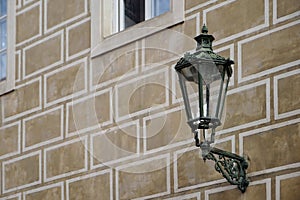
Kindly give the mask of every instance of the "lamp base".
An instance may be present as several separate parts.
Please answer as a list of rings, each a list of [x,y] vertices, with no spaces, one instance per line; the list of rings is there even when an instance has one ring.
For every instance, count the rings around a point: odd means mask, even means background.
[[[199,145],[202,151],[202,156],[204,161],[208,159],[209,160],[211,160],[215,162],[215,168],[229,183],[233,185],[237,185],[239,190],[243,193],[245,192],[249,184],[249,180],[246,175],[246,170],[248,167],[248,163],[245,159],[245,158],[233,153],[222,150],[217,148],[211,147],[210,148],[210,144],[206,141],[207,142],[201,142],[200,145]]]

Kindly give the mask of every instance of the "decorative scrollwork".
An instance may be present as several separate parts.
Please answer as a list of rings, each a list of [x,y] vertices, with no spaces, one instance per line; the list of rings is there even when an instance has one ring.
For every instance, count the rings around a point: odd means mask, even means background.
[[[222,175],[229,183],[233,185],[237,185],[240,191],[244,193],[245,192],[248,185],[249,185],[249,181],[246,175],[246,170],[248,166],[247,162],[244,158],[232,153],[224,151],[220,149],[215,148],[211,148],[209,153],[205,155],[204,160],[209,159],[207,160],[211,160],[215,162],[215,167],[216,171],[217,171],[222,174]],[[216,154],[217,156],[214,155]]]

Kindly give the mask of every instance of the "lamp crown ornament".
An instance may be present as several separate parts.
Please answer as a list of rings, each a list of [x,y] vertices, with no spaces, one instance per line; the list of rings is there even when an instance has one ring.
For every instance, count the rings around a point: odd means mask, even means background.
[[[201,148],[204,161],[208,159],[215,162],[215,169],[225,177],[229,183],[236,185],[244,193],[249,184],[249,181],[246,175],[246,169],[248,168],[248,164],[245,158],[233,153],[222,150],[211,146],[215,141],[215,130],[222,124],[221,122],[228,85],[233,71],[231,66],[235,62],[227,57],[227,59],[213,52],[212,43],[215,39],[212,35],[208,35],[208,27],[204,24],[202,28],[202,33],[194,38],[197,42],[196,52],[192,53],[188,52],[179,60],[175,66],[178,76],[185,107],[188,125],[191,127],[191,131],[194,133],[195,145]],[[199,135],[202,132],[204,140],[200,141]]]

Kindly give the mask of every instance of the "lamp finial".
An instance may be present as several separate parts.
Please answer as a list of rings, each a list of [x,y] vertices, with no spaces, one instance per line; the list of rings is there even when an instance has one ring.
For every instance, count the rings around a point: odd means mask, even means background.
[[[202,28],[202,33],[207,34],[208,33],[208,29],[206,25],[204,24]]]

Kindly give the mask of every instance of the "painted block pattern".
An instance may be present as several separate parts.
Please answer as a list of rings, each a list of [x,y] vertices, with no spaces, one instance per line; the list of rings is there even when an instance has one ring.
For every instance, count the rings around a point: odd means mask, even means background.
[[[44,180],[48,181],[67,176],[68,175],[79,173],[83,171],[86,171],[87,167],[87,155],[86,142],[87,142],[86,138],[80,138],[75,140],[59,144],[59,145],[48,148],[44,151]]]
[[[251,166],[248,171],[251,172],[255,172],[286,165],[294,163],[300,162],[297,150],[299,146],[299,128],[300,128],[299,124],[293,124],[291,125],[287,125],[283,127],[274,129],[256,134],[250,135],[243,138],[243,144],[244,146],[243,151],[248,155],[251,160],[254,158],[255,162],[251,162]],[[267,149],[272,149],[272,151],[264,151]],[[264,154],[260,154],[256,152],[264,152]],[[289,152],[288,154],[285,152]]]
[[[71,57],[71,58],[86,50],[89,50],[91,44],[90,43],[90,38],[91,34],[90,29],[90,22],[89,18],[87,21],[86,19],[82,21],[69,27],[67,34],[68,39],[67,48],[67,52],[68,52],[66,56],[69,58]]]
[[[252,29],[256,29],[261,26],[265,26],[265,24],[268,24],[268,1],[262,0],[256,0],[252,1],[246,0],[247,1],[239,0],[232,0],[230,1],[224,2],[208,9],[204,10],[204,17],[203,21],[208,25],[210,34],[213,34],[216,39],[219,40],[226,38],[233,37],[246,31]],[[242,8],[247,8],[246,10]],[[234,19],[234,22],[231,20]]]
[[[187,10],[197,6],[200,4],[200,5],[208,1],[206,0],[198,0],[200,1],[196,0],[186,0],[185,3],[185,9]]]
[[[269,82],[267,81],[265,82],[263,81],[258,84],[254,85],[255,84],[239,88],[239,92],[236,90],[229,91],[226,104],[223,112],[227,114],[226,115],[223,129],[227,129],[228,128],[242,125],[244,126],[249,123],[257,121],[268,118],[269,112],[269,105],[270,103],[268,99],[269,95]],[[238,107],[235,105],[243,105]]]
[[[6,161],[2,163],[2,173],[3,183],[2,187],[3,193],[20,189],[41,183],[41,155],[40,150],[39,152],[35,152],[24,156],[15,158],[11,160]]]
[[[23,121],[23,146],[25,150],[31,149],[35,147],[41,146],[45,144],[60,140],[63,136],[63,107],[57,107],[59,108],[52,109],[34,116],[32,116],[29,118],[25,118]]]
[[[0,198],[0,200],[21,200],[21,193],[18,193],[18,194],[7,196],[3,198]]]
[[[113,199],[112,182],[112,171],[108,170],[103,170],[105,171],[101,171],[83,176],[68,180],[67,179],[66,185],[67,183],[67,199],[69,200],[82,199],[96,199],[111,200]]]
[[[300,70],[294,70],[296,71],[291,71],[274,77],[274,89],[275,99],[274,103],[275,109],[275,118],[282,118],[286,116],[290,116],[295,115],[300,112],[300,101],[298,97],[299,97],[300,93],[299,94],[300,74]]]
[[[150,109],[157,109],[164,106],[168,104],[168,81],[167,70],[163,69],[153,73],[125,82],[116,86],[116,94],[118,98],[116,100],[116,108],[117,120],[125,119],[131,116],[137,115],[139,113],[145,112]]]
[[[117,188],[117,199],[128,199],[145,197],[150,198],[159,196],[163,194],[170,194],[170,185],[169,172],[170,174],[169,158],[166,154],[152,159],[144,160],[140,162],[133,163],[127,166],[121,166],[117,167],[117,174],[116,179],[118,187]],[[142,188],[148,188],[145,190]]]
[[[247,189],[247,192],[243,194],[243,197],[241,197],[240,191],[237,190],[233,187],[228,186],[226,187],[209,190],[208,189],[205,193],[205,200],[227,199],[251,199],[266,200],[270,200],[271,198],[271,186],[270,179],[264,179],[266,180],[252,182]]]
[[[67,123],[66,130],[69,135],[73,135],[79,133],[89,130],[101,127],[102,126],[110,124],[112,120],[112,92],[109,88],[109,90],[104,90],[93,94],[82,99],[79,99],[68,104],[67,107]]]
[[[201,153],[198,148],[194,147],[190,147],[190,149],[183,149],[175,152],[174,159],[174,165],[175,187],[174,185],[176,191],[184,191],[199,187],[199,186],[203,186],[215,184],[221,181],[222,177],[219,173],[215,171],[214,162],[208,160],[208,161],[204,162],[201,156]],[[220,148],[228,151],[232,151],[232,142],[230,137],[229,140],[223,142],[216,145],[217,148]],[[190,170],[190,166],[194,167],[199,170]],[[208,179],[207,174],[210,174],[209,178]]]
[[[56,183],[58,184],[54,184],[42,187],[27,191],[24,193],[23,194],[23,198],[27,200],[42,200],[40,199],[47,200],[60,200],[64,199],[63,188],[63,183]]]
[[[143,132],[144,144],[144,151],[147,151],[159,148],[164,148],[168,145],[170,145],[184,141],[187,143],[190,142],[191,136],[189,127],[186,123],[185,111],[178,108],[170,112],[165,111],[156,115],[149,117],[144,118],[143,122],[144,134]],[[178,123],[174,124],[174,122],[175,121]]]
[[[262,199],[266,200],[295,199],[299,197],[300,160],[298,155],[300,133],[299,70],[299,19],[300,13],[298,0],[229,0],[225,1],[209,0],[173,0],[182,3],[185,15],[184,20],[165,29],[115,49],[110,48],[110,43],[100,43],[108,38],[99,37],[99,43],[94,43],[94,29],[102,29],[102,24],[108,22],[101,14],[93,12],[95,4],[101,8],[103,1],[75,0],[15,0],[16,38],[15,51],[15,90],[1,96],[0,159],[0,200],[22,200],[119,199],[170,199],[174,200],[191,199],[203,200],[222,199]],[[214,168],[214,163],[209,161],[203,162],[199,148],[194,147],[193,135],[188,127],[177,77],[173,69],[179,58],[187,51],[194,52],[196,45],[193,37],[199,34],[204,23],[216,39],[213,49],[224,57],[229,57],[235,61],[234,70],[229,87],[223,126],[217,130],[216,146],[249,157],[248,175],[251,181],[246,193],[242,194],[233,186],[229,185]],[[99,55],[89,53],[98,45],[110,50]],[[142,22],[138,28],[130,27],[134,35],[145,28],[152,31],[153,27],[144,27]],[[151,19],[154,23],[162,18]],[[115,34],[109,37],[119,37]]]
[[[136,73],[135,68],[138,64],[136,59],[137,59],[136,51],[137,47],[134,43],[130,44],[95,58],[96,59],[92,59],[91,72],[91,82],[92,86],[99,86],[108,84],[114,81],[118,81],[118,79],[127,77]]]
[[[179,56],[181,56],[184,52],[192,50],[194,47],[194,39],[188,35],[183,34],[175,30],[168,29],[151,36],[145,38],[144,47],[143,47],[145,59],[144,60],[143,66],[148,67],[160,65],[167,63],[170,61],[175,60],[177,61]],[[188,26],[192,31],[196,26],[196,21],[187,20],[187,24],[184,24],[184,26]],[[194,25],[194,28],[190,28],[193,27]]]
[[[244,77],[259,73],[266,70],[295,61],[294,55],[296,55],[300,53],[298,48],[299,44],[299,31],[300,25],[298,24],[273,32],[273,31],[268,34],[258,35],[247,39],[241,43],[241,61],[240,65],[242,66],[242,77]],[[263,51],[259,51],[259,49],[264,49]],[[267,46],[270,48],[263,48]],[[254,48],[257,51],[253,51]]]
[[[87,0],[67,0],[63,2],[59,0],[46,0],[45,3],[46,8],[45,9],[46,14],[45,19],[45,28],[48,29],[53,29],[63,23],[68,22],[72,20],[74,20],[86,14],[87,10]]]
[[[6,126],[1,127],[0,130],[0,158],[3,158],[11,156],[16,154],[20,152],[20,141],[21,137],[20,132],[20,123],[18,122],[16,123],[10,124]]]
[[[83,59],[70,64],[49,73],[45,75],[44,89],[45,95],[45,102],[47,106],[49,106],[77,96],[86,92],[87,88],[87,60]]]
[[[92,166],[104,164],[109,162],[113,162],[118,160],[122,160],[122,158],[131,157],[135,157],[138,155],[140,146],[139,135],[139,126],[137,122],[134,122],[129,124],[121,126],[115,128],[91,135],[91,142],[92,150],[91,148],[92,162]]]
[[[15,91],[15,92],[7,94],[2,98],[2,102],[3,108],[2,116],[4,120],[8,120],[13,119],[19,116],[23,116],[26,114],[40,109],[41,105],[41,80],[39,79],[35,79],[23,85],[18,86]],[[25,99],[30,99],[30,101],[25,101],[27,102],[22,101]]]
[[[300,175],[299,171],[294,173],[282,175],[276,177],[276,200],[280,200],[279,199],[283,200],[294,199],[298,197],[299,195],[299,190],[296,188],[299,188],[300,184]]]
[[[16,40],[17,44],[25,42],[27,40],[34,38],[41,35],[41,31],[42,27],[41,24],[42,16],[41,8],[42,10],[41,3],[39,2],[35,4],[26,9],[19,13],[16,20],[17,22],[16,28],[17,30]],[[30,24],[30,28],[28,28],[28,24]]]
[[[296,0],[292,0],[284,1],[274,0],[274,4],[277,6],[273,8],[276,12],[278,18],[280,18],[284,17],[288,15],[295,14],[299,13],[300,7],[299,2],[298,4]]]
[[[31,45],[26,47],[23,52],[23,75],[28,77],[30,75],[38,73],[54,66],[62,63],[63,55],[63,37],[62,32],[57,32],[46,39],[40,40],[37,42]]]

